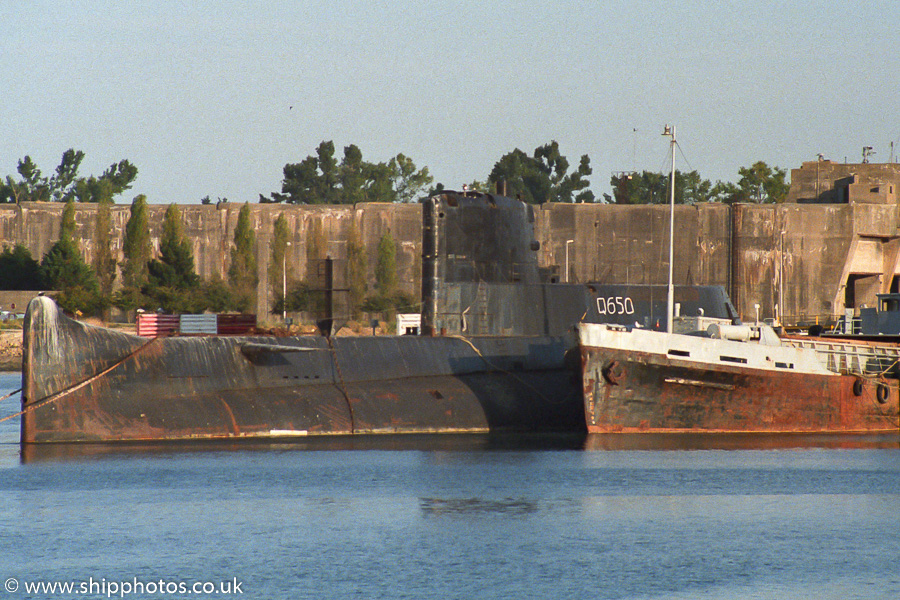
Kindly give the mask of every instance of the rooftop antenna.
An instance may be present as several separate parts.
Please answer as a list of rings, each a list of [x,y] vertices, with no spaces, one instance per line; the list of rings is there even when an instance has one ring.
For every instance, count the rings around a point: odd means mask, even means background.
[[[871,146],[865,146],[862,150],[862,160],[863,164],[867,164],[869,161],[869,156],[876,154],[876,153]]]
[[[674,313],[674,292],[673,273],[674,251],[674,209],[675,175],[675,153],[676,141],[675,126],[665,125],[664,131],[662,135],[671,137],[671,164],[670,187],[669,259],[668,278],[667,303],[667,333],[673,333]]]
[[[637,172],[636,148],[637,144],[637,135],[638,129],[633,126],[633,132],[632,139],[633,137],[632,143],[633,141],[632,148],[632,164],[633,172]]]

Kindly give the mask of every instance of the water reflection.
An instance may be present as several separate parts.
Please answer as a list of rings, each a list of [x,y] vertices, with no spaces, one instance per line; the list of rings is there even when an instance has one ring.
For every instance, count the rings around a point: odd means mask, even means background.
[[[208,440],[140,442],[25,444],[21,446],[21,462],[26,463],[94,459],[108,457],[140,456],[208,452],[277,452],[300,451],[408,451],[443,452],[523,451],[582,450],[585,446],[585,434],[427,434],[331,436],[292,438],[275,441],[242,439],[238,440]]]
[[[596,451],[637,450],[658,451],[711,450],[771,450],[794,449],[900,449],[900,432],[875,434],[869,433],[852,434],[840,433],[786,433],[782,434],[762,433],[671,433],[623,434],[594,434],[585,436],[584,449]]]
[[[497,500],[490,500],[478,498],[419,498],[420,509],[424,516],[468,516],[484,514],[524,515],[538,512],[538,507],[535,503],[522,499],[509,498]]]
[[[423,434],[308,437],[274,441],[248,440],[210,440],[133,443],[129,442],[105,443],[27,444],[20,446],[21,463],[100,459],[108,457],[119,457],[216,452],[405,451],[439,452],[530,451],[655,451],[734,450],[825,449],[900,449],[900,434],[712,434],[692,433],[658,434]]]

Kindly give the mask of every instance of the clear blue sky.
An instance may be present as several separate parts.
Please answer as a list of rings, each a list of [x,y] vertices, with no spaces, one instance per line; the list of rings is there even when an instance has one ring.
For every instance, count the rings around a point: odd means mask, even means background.
[[[499,157],[517,147],[527,152],[555,138],[574,167],[585,152],[593,165],[592,188],[598,196],[609,191],[610,172],[630,169],[668,171],[663,124],[675,123],[685,159],[678,155],[679,169],[695,169],[708,179],[737,181],[737,169],[759,160],[790,170],[821,153],[833,160],[859,162],[863,145],[876,148],[875,163],[889,160],[891,142],[900,143],[900,39],[897,1],[838,2],[700,1],[483,2],[281,1],[1,1],[0,71],[3,132],[0,144],[0,177],[15,173],[17,160],[28,154],[49,174],[69,147],[86,152],[81,175],[99,174],[110,164],[126,158],[140,169],[134,186],[119,203],[143,192],[151,202],[197,203],[205,194],[243,203],[280,189],[283,166],[312,154],[321,140],[334,140],[340,157],[344,145],[358,144],[365,160],[377,162],[403,152],[451,189],[486,177]]]

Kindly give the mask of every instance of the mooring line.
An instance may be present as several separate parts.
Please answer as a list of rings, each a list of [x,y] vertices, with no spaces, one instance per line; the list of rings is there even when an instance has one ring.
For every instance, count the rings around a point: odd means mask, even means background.
[[[27,412],[42,407],[86,386],[115,369],[128,360],[134,357],[160,338],[153,338],[123,358],[106,369],[73,386],[34,402],[27,405],[20,411],[16,413],[0,419],[0,423],[23,415]]]
[[[7,394],[2,397],[0,397],[0,401],[3,401],[18,393],[22,391],[23,388],[20,388],[16,390]]]

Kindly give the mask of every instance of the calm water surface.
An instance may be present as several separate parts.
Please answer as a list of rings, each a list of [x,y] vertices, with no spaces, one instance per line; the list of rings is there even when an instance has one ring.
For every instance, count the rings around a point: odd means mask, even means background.
[[[18,585],[16,592],[0,591],[0,598],[122,597],[121,588],[110,594],[109,582],[240,583],[241,594],[129,594],[124,597],[373,598],[677,598],[900,598],[900,440],[897,436],[628,438],[444,436],[310,441],[293,444],[208,444],[145,446],[56,446],[22,454],[18,445],[18,420],[0,424],[0,585]],[[96,583],[92,594],[25,592],[26,582]],[[18,375],[0,375],[0,395],[19,387]],[[2,416],[17,411],[17,399],[0,403]]]

